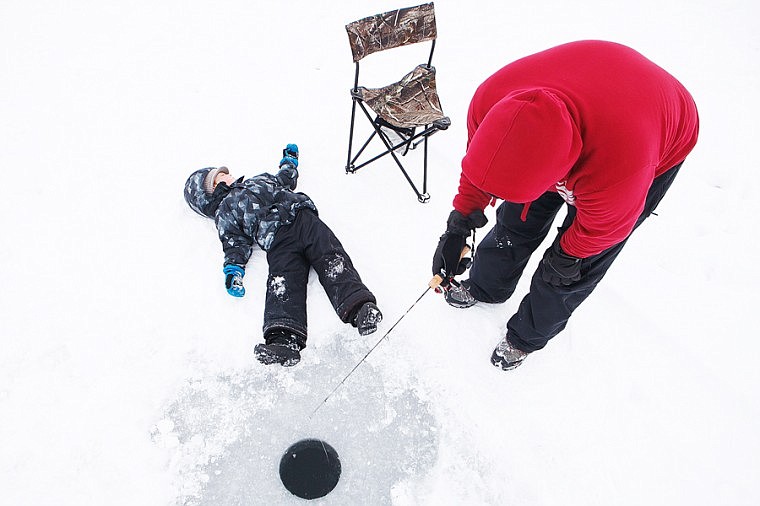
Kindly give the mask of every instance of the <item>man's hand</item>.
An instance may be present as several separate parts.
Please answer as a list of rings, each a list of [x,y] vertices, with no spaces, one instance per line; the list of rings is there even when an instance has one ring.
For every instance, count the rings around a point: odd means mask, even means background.
[[[229,294],[235,297],[243,297],[245,294],[245,289],[243,283],[243,278],[245,274],[245,271],[243,267],[233,264],[229,264],[224,267],[223,271],[226,276],[225,279],[225,286]]]
[[[447,233],[455,233],[467,237],[474,229],[483,227],[488,221],[483,211],[475,211],[466,216],[459,212],[460,211],[453,210],[450,214],[447,220]]]
[[[445,284],[454,276],[463,274],[470,263],[470,258],[461,258],[463,250],[466,244],[466,237],[457,234],[446,232],[441,236],[434,255],[432,267],[433,275],[438,275],[443,279]]]
[[[466,239],[475,228],[479,228],[485,225],[487,220],[482,211],[475,211],[466,217],[455,209],[449,215],[446,232],[441,236],[434,255],[432,268],[433,274],[441,276],[446,284],[450,278],[464,273],[471,263],[470,258],[462,258],[462,252],[466,244]]]
[[[581,276],[580,270],[581,264],[581,259],[566,254],[559,245],[559,241],[557,241],[546,252],[541,263],[541,276],[544,281],[554,286],[568,286],[580,280]]]

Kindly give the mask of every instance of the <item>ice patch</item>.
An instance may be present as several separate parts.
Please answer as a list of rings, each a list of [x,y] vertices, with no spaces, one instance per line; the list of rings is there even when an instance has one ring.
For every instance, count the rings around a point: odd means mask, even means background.
[[[307,355],[297,367],[289,369],[252,365],[252,369],[190,381],[166,411],[153,429],[153,440],[171,454],[170,468],[175,476],[174,493],[176,506],[259,504],[298,505],[304,502],[287,492],[279,478],[279,459],[289,446],[302,439],[315,438],[328,442],[339,453],[343,471],[337,487],[318,504],[359,504],[390,505],[394,490],[409,480],[423,478],[436,462],[438,455],[438,427],[431,409],[408,383],[388,385],[380,373],[367,362],[309,418],[331,387],[362,357],[336,345],[336,351],[327,353],[334,360],[311,363]]]

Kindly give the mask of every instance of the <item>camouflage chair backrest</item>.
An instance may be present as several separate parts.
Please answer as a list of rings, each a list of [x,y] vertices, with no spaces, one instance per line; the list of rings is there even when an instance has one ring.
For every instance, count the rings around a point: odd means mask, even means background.
[[[413,7],[399,9],[367,17],[346,25],[354,63],[373,53],[407,45],[436,39],[437,35],[433,2]]]

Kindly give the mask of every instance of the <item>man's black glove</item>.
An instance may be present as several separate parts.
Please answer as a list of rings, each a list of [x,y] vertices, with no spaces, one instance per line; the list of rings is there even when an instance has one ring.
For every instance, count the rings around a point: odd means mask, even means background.
[[[480,228],[488,222],[482,211],[475,211],[467,217],[455,210],[450,213],[447,223],[447,229],[440,239],[434,255],[432,267],[433,275],[440,275],[445,281],[454,276],[463,274],[472,261],[468,258],[461,258],[463,250],[466,244],[466,239],[475,228]]]
[[[568,286],[581,279],[580,269],[581,265],[581,259],[566,254],[559,245],[559,241],[556,241],[551,248],[546,251],[541,263],[541,276],[544,281],[554,286]]]
[[[453,233],[467,237],[474,229],[483,227],[488,221],[482,210],[478,210],[473,212],[466,217],[458,211],[453,210],[450,214],[447,220],[447,233]]]
[[[466,238],[467,237],[447,232],[441,236],[434,255],[432,269],[434,275],[438,275],[445,280],[457,275],[463,274],[469,265],[469,258],[460,260],[461,255],[466,243]]]

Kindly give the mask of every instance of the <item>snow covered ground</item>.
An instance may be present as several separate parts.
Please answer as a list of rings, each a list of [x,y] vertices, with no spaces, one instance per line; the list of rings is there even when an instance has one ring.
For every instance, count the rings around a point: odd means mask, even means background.
[[[421,206],[390,159],[347,177],[344,171],[353,70],[344,24],[367,15],[409,5],[384,1],[246,2],[235,0],[35,1],[3,0],[0,7],[0,156],[4,193],[0,232],[0,504],[13,506],[298,504],[279,483],[276,464],[287,447],[304,436],[329,441],[341,456],[344,473],[336,489],[316,505],[627,505],[760,504],[759,345],[754,325],[758,262],[756,178],[760,75],[760,43],[756,2],[549,0],[522,2],[437,0],[439,39],[434,60],[443,107],[454,125],[431,141],[430,203]],[[426,288],[432,253],[449,211],[464,150],[466,108],[474,88],[492,72],[516,58],[563,42],[588,38],[609,39],[632,46],[672,72],[693,92],[701,113],[701,140],[658,211],[636,234],[595,294],[579,309],[564,332],[517,370],[504,374],[487,361],[527,285],[505,304],[457,311],[429,292],[353,375],[311,418],[309,414]],[[251,350],[260,337],[266,267],[263,252],[255,252],[246,272],[247,297],[235,300],[224,291],[220,248],[211,222],[194,215],[182,200],[182,185],[192,169],[223,164],[239,175],[274,170],[284,143],[297,142],[302,152],[300,189],[309,194],[343,242],[386,315],[379,333],[363,339],[336,319],[314,275],[309,286],[310,339],[301,364],[289,370],[256,364]],[[366,59],[367,81],[382,84],[423,60],[421,46]]]

